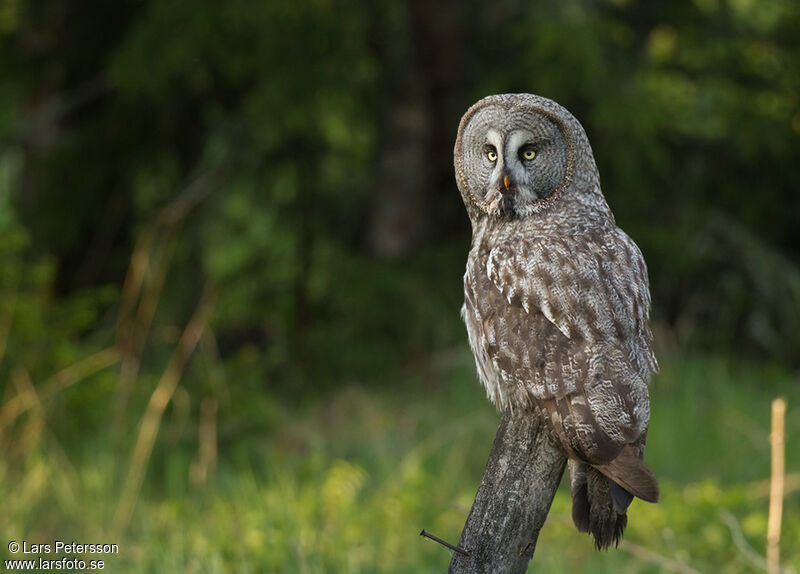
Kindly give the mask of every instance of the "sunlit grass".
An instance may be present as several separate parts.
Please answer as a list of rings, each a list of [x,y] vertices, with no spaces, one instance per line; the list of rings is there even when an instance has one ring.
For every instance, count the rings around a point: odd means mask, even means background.
[[[85,437],[82,449],[65,449],[34,409],[3,437],[5,456],[0,462],[3,519],[0,523],[4,559],[7,541],[47,542],[55,539],[119,543],[121,554],[107,558],[107,571],[264,572],[444,572],[450,551],[418,536],[422,528],[453,542],[457,541],[478,484],[498,419],[473,377],[467,353],[436,373],[437,384],[430,385],[431,374],[411,376],[402,386],[375,389],[354,383],[298,406],[276,398],[270,432],[245,431],[221,441],[216,473],[204,484],[189,479],[198,444],[188,439],[167,446],[161,436],[129,525],[117,533],[110,530],[128,460],[114,458],[110,439],[102,433]],[[677,563],[700,572],[758,572],[765,545],[767,494],[762,482],[769,473],[769,401],[779,393],[787,397],[787,472],[800,473],[800,427],[798,383],[786,374],[717,359],[668,360],[654,384],[647,460],[661,478],[662,498],[657,506],[634,501],[623,548],[598,554],[587,536],[577,533],[571,523],[569,495],[563,483],[539,540],[533,564],[545,572],[660,572]],[[786,498],[782,536],[783,565],[800,569],[800,492],[795,481]],[[28,440],[23,452],[9,443]],[[745,546],[733,542],[739,532]]]

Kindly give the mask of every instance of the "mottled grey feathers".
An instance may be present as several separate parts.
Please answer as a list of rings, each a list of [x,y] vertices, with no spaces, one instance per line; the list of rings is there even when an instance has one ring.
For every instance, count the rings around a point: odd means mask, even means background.
[[[454,155],[457,182],[472,223],[473,237],[464,279],[465,302],[462,311],[480,378],[492,402],[500,409],[538,415],[569,458],[574,521],[579,530],[592,532],[599,548],[618,542],[627,521],[626,511],[633,495],[652,502],[658,499],[657,480],[642,461],[649,414],[648,380],[657,369],[648,322],[650,299],[646,267],[637,245],[617,227],[600,189],[599,177],[587,136],[577,120],[557,103],[528,93],[487,97],[470,108],[461,120]],[[537,152],[532,160],[523,160],[523,149]]]

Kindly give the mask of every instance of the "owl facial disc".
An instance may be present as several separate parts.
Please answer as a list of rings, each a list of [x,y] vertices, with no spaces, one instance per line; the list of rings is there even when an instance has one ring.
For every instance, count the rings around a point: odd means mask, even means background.
[[[505,95],[486,98],[472,107],[462,118],[455,150],[457,180],[465,202],[479,213],[502,219],[523,219],[539,211],[556,200],[561,190],[567,187],[574,164],[576,142],[583,142],[585,135],[577,121],[562,108],[550,100],[530,95]]]
[[[515,130],[505,134],[490,128],[486,134],[487,159],[494,165],[489,181],[488,188],[483,195],[482,202],[486,212],[492,215],[514,217],[528,205],[540,198],[536,190],[537,169],[532,164],[536,157],[537,135],[527,130]]]

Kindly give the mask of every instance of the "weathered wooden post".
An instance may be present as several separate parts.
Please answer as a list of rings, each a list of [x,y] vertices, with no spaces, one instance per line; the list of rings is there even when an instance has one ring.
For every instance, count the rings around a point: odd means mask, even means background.
[[[514,417],[505,412],[501,420],[478,491],[465,525],[458,546],[468,551],[469,555],[455,551],[449,569],[449,573],[524,573],[534,552],[539,532],[545,521],[565,467],[566,459],[553,443],[536,417]]]

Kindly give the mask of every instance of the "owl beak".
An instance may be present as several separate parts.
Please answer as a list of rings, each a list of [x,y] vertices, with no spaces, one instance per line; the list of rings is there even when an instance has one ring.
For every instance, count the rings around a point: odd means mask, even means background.
[[[511,190],[512,190],[512,181],[508,173],[504,170],[502,174],[502,181],[503,187],[500,187],[496,192],[499,196],[497,199],[497,208],[499,212],[507,214],[512,212],[513,208],[513,202]]]

